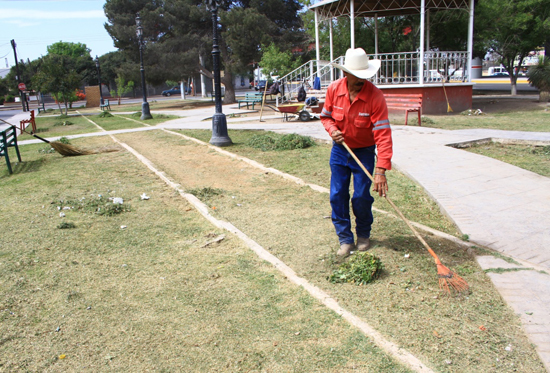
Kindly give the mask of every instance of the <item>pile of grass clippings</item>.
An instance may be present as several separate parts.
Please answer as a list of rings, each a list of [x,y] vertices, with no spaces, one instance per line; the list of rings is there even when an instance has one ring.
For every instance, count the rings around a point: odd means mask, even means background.
[[[54,123],[54,126],[69,126],[74,124],[74,123],[68,120],[60,122],[58,122]]]
[[[97,116],[100,118],[109,118],[114,116],[110,113],[111,112],[106,111],[104,111]]]
[[[131,206],[127,203],[121,203],[111,198],[100,195],[96,197],[88,198],[84,198],[76,200],[72,200],[60,201],[62,206],[68,206],[76,210],[93,213],[100,215],[112,216],[131,211]],[[56,202],[52,202],[54,205]]]
[[[76,225],[74,223],[68,222],[62,222],[56,227],[59,229],[71,229],[76,228]]]
[[[275,136],[267,134],[260,134],[252,137],[246,144],[250,147],[264,151],[275,150],[285,150],[304,149],[315,145],[315,141],[309,137],[296,134],[287,134],[277,138]]]
[[[379,277],[384,267],[380,259],[373,254],[366,252],[361,252],[354,255],[346,262],[340,265],[340,267],[333,272],[328,279],[332,283],[353,283],[357,285],[369,284]]]
[[[193,195],[200,199],[205,199],[212,198],[212,197],[224,194],[224,190],[217,188],[206,187],[202,188],[196,188],[190,189],[186,192]]]

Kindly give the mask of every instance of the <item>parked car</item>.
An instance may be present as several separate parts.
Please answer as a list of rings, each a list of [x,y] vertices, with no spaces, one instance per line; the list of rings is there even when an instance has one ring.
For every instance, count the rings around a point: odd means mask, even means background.
[[[168,97],[172,95],[181,95],[181,91],[180,87],[174,87],[168,90],[162,91],[162,93],[161,94]]]
[[[261,91],[265,90],[266,84],[266,80],[260,80],[256,86],[255,85],[255,89],[256,91],[263,90]],[[269,82],[267,88],[269,89],[273,84],[273,82]]]
[[[497,72],[491,75],[491,76],[495,77],[499,77],[503,76],[508,77],[509,75],[509,73],[507,72]]]

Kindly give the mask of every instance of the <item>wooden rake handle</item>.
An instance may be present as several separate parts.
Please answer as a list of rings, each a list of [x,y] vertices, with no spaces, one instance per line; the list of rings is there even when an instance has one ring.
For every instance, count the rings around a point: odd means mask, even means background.
[[[441,263],[438,257],[435,253],[427,243],[420,235],[417,231],[403,214],[388,196],[384,194],[384,197],[387,201],[394,209],[397,213],[412,231],[414,234],[429,252],[433,256],[437,265],[441,264]],[[342,144],[357,163],[374,184],[374,179],[370,172],[369,172],[358,158],[344,141]]]

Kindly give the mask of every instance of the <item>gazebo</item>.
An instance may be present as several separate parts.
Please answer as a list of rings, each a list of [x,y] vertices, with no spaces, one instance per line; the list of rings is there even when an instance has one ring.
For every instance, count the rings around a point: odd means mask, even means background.
[[[368,57],[382,60],[381,69],[371,81],[381,89],[404,94],[423,94],[422,111],[427,114],[438,114],[447,112],[447,97],[452,108],[456,111],[462,111],[471,108],[473,83],[471,83],[472,69],[481,69],[477,64],[472,66],[474,4],[474,0],[325,0],[309,7],[315,14],[316,52],[316,61],[310,61],[305,71],[297,72],[298,77],[320,78],[321,86],[325,87],[332,81],[338,78],[339,70],[332,68],[327,61],[320,61],[319,22],[329,21],[330,49],[330,61],[344,63],[344,56],[334,58],[332,42],[332,19],[340,17],[350,17],[351,38],[350,42],[351,48],[362,47],[355,44],[354,22],[357,17],[365,17],[374,18],[375,28],[375,51]],[[429,21],[431,12],[451,10],[452,9],[462,9],[469,12],[469,17],[467,51],[443,51],[430,49]],[[392,53],[386,53],[378,50],[378,18],[410,14],[420,14],[419,48],[415,51]],[[297,80],[290,76],[288,80]]]

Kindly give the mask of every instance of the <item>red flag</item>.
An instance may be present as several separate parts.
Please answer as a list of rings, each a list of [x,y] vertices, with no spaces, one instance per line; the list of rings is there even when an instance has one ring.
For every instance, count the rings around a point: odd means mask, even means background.
[[[412,28],[411,26],[407,26],[407,27],[403,29],[403,35],[407,35],[412,32]]]

